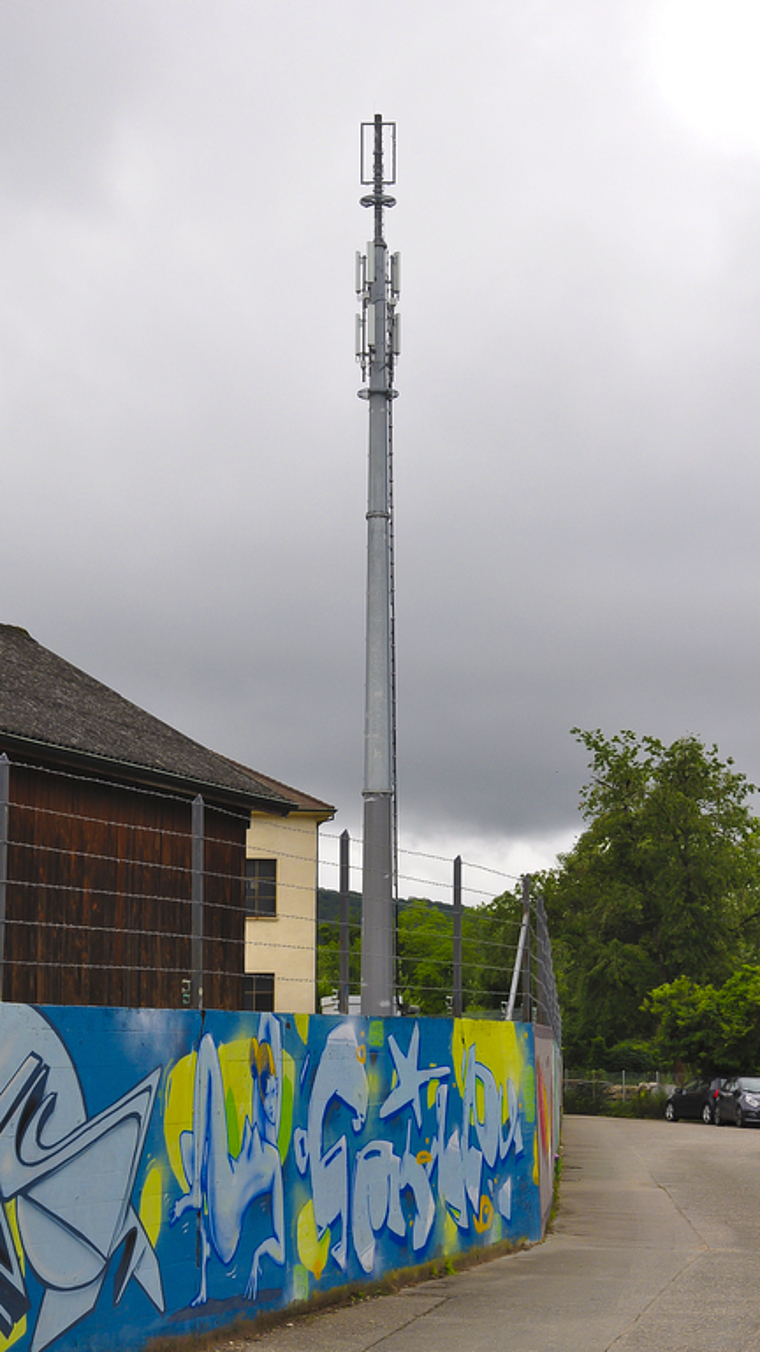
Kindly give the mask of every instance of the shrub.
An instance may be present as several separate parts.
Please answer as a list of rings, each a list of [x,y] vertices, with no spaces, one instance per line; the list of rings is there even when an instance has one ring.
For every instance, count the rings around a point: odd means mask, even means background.
[[[564,1112],[570,1114],[597,1115],[608,1115],[612,1102],[612,1096],[610,1086],[600,1080],[576,1080],[567,1083],[564,1088],[563,1105]]]

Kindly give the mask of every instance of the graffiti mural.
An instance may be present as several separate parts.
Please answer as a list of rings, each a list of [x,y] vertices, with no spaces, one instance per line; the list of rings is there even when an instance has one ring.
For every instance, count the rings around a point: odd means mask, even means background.
[[[537,1145],[539,1153],[539,1169],[541,1212],[544,1225],[548,1220],[553,1198],[553,1177],[554,1159],[558,1146],[559,1127],[558,1114],[558,1097],[555,1093],[555,1083],[562,1083],[557,1076],[554,1041],[550,1029],[536,1028],[534,1032],[534,1049],[537,1101],[536,1107],[537,1119]]]
[[[41,1293],[29,1330],[30,1352],[41,1352],[86,1317],[97,1303],[111,1260],[120,1252],[114,1275],[113,1304],[118,1305],[130,1280],[138,1282],[153,1306],[162,1313],[165,1305],[159,1264],[148,1235],[131,1201],[161,1071],[158,1066],[102,1111],[88,1116],[81,1085],[66,1046],[42,1013],[25,1007],[3,1006],[0,1056],[0,1329],[8,1345],[31,1309],[29,1271]]]
[[[308,1098],[307,1127],[294,1130],[294,1143],[297,1167],[302,1175],[309,1169],[311,1192],[310,1205],[317,1231],[318,1242],[336,1221],[340,1221],[340,1236],[330,1251],[340,1269],[346,1271],[348,1250],[349,1186],[349,1149],[345,1133],[328,1150],[324,1151],[324,1120],[334,1100],[344,1104],[351,1114],[352,1129],[355,1134],[361,1133],[366,1121],[369,1089],[364,1063],[353,1023],[347,1022],[328,1033],[311,1086]]]
[[[280,1089],[282,1069],[279,1022],[273,1015],[263,1014],[249,1047],[250,1101],[237,1154],[230,1153],[225,1090],[218,1049],[210,1033],[203,1034],[195,1061],[192,1107],[192,1129],[181,1133],[179,1141],[184,1176],[188,1186],[171,1210],[172,1225],[188,1210],[196,1211],[201,1242],[199,1290],[190,1305],[202,1305],[208,1301],[207,1270],[212,1249],[225,1267],[231,1263],[239,1247],[245,1216],[256,1198],[271,1196],[272,1233],[256,1245],[244,1294],[251,1300],[256,1300],[262,1260],[266,1254],[282,1266],[285,1258],[282,1166],[277,1144],[280,1115]]]
[[[340,1282],[374,1279],[389,1271],[498,1241],[540,1239],[550,1196],[556,1135],[556,1049],[547,1031],[518,1024],[462,1019],[374,1019],[215,1012],[34,1008],[0,1004],[0,1352],[13,1345],[30,1351],[139,1347],[156,1333],[186,1332],[300,1300]]]

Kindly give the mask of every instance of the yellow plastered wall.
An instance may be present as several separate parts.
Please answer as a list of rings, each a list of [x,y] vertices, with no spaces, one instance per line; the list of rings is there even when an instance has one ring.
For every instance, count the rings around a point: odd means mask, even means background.
[[[316,989],[316,927],[318,834],[319,824],[326,818],[303,811],[283,818],[253,813],[247,837],[247,857],[277,859],[277,916],[273,918],[246,918],[245,970],[250,973],[275,973],[275,1010],[279,1012],[310,1013],[315,1011]]]

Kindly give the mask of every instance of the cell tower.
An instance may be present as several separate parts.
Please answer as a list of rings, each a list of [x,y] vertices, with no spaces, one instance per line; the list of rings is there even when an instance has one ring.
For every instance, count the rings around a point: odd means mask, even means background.
[[[361,184],[373,187],[371,193],[361,198],[361,206],[374,209],[374,234],[365,254],[356,255],[356,290],[363,308],[357,317],[356,350],[364,384],[358,395],[369,403],[369,436],[367,534],[366,648],[362,918],[361,1009],[363,1015],[388,1016],[393,1013],[396,864],[395,666],[392,488],[392,403],[397,393],[393,387],[395,360],[399,351],[399,323],[396,309],[399,293],[399,254],[389,255],[384,238],[384,210],[396,204],[385,190],[396,182],[396,126],[376,115],[373,122],[361,124]]]

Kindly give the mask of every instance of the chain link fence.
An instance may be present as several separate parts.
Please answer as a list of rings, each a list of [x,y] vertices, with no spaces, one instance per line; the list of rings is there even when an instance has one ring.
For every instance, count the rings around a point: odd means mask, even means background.
[[[360,997],[361,897],[348,889],[347,867],[333,889],[318,886],[318,875],[330,879],[329,855],[340,837],[317,833],[316,824],[273,816],[263,833],[246,808],[229,808],[209,795],[147,787],[0,756],[0,997],[20,1003],[293,1010],[357,1011]],[[400,883],[409,893],[396,903],[395,1007],[398,1013],[519,1019],[551,1027],[561,1046],[561,1025],[544,904],[528,878],[518,879],[468,861],[400,849]]]
[[[594,1070],[581,1077],[565,1076],[563,1080],[563,1104],[565,1112],[586,1115],[632,1115],[644,1117],[662,1117],[665,1101],[674,1086],[672,1072],[653,1069],[641,1072],[621,1070]]]

